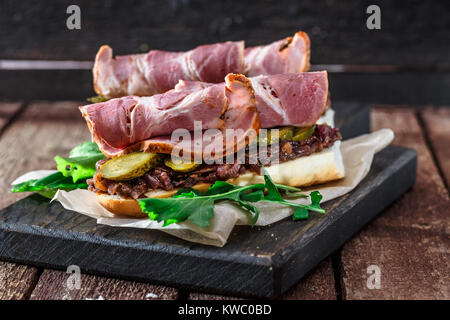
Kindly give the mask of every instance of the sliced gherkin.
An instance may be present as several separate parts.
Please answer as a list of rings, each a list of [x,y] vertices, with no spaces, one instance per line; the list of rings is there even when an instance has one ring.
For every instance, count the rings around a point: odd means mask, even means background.
[[[145,174],[150,169],[158,164],[161,158],[159,154],[155,153],[137,152],[132,153],[117,157],[110,160],[104,163],[100,168],[100,172],[103,177],[107,179],[114,180],[128,180],[139,177]]]
[[[164,161],[164,164],[175,171],[180,172],[188,172],[192,171],[197,168],[200,164],[197,164],[193,162],[182,160],[181,159],[175,162],[170,158],[166,158]]]
[[[279,130],[278,131],[278,139],[281,140],[292,140],[292,139],[294,132],[294,127],[290,126],[286,126],[284,127],[274,128]],[[275,142],[277,136],[274,131],[271,131],[274,129],[270,129],[266,131],[268,132],[267,133],[266,137],[259,136],[257,141],[261,144],[266,144],[270,145]]]
[[[315,131],[316,126],[315,125],[313,126],[301,128],[297,128],[293,137],[292,136],[292,140],[297,141],[301,141],[305,140],[313,135]]]

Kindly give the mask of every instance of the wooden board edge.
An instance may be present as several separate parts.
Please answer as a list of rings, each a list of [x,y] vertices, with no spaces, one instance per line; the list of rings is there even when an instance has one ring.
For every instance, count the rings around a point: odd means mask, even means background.
[[[346,232],[346,236],[339,234],[326,234],[319,232],[327,221],[322,221],[314,225],[305,233],[304,237],[310,237],[309,241],[305,242],[303,247],[298,244],[304,240],[299,239],[282,252],[278,252],[274,257],[273,261],[277,264],[273,266],[275,273],[274,277],[280,279],[273,291],[275,297],[284,293],[296,283],[293,279],[299,280],[315,266],[339,248],[358,231],[366,225],[388,206],[414,185],[416,180],[417,162],[417,153],[414,149],[395,146],[390,146],[379,152],[389,152],[393,150],[402,151],[401,156],[393,162],[391,166],[383,170],[378,176],[382,181],[377,183],[377,192],[369,192],[366,188],[362,189],[358,188],[353,191],[352,197],[364,197],[354,205],[352,199],[348,198],[343,201],[337,210],[332,212],[333,217],[332,224],[334,229],[350,228],[351,232]],[[360,211],[365,212],[363,219],[354,220]],[[303,256],[302,252],[315,252],[315,257]],[[314,245],[318,242],[323,243],[332,243],[332,247]],[[408,178],[400,182],[395,178],[399,175],[403,175]],[[395,168],[398,173],[393,176],[387,172]],[[302,268],[297,268],[298,264]],[[379,201],[382,197],[383,201]]]

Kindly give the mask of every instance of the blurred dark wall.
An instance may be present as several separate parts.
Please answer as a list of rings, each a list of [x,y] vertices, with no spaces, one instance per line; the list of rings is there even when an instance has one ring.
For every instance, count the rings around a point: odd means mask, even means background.
[[[442,66],[450,66],[450,1],[426,1],[414,0],[404,1],[312,0],[290,1],[286,0],[234,1],[189,0],[127,1],[104,0],[100,1],[79,0],[47,1],[29,1],[5,0],[0,2],[0,58],[17,59],[63,59],[92,60],[99,46],[105,43],[110,44],[118,54],[141,52],[151,49],[186,50],[200,44],[231,40],[246,40],[247,45],[263,44],[291,35],[299,30],[307,31],[312,40],[312,62],[316,64],[380,64]],[[381,30],[367,30],[366,25],[366,7],[371,4],[378,4],[381,9],[382,21]],[[81,30],[67,30],[66,25],[66,8],[73,3],[79,5],[82,13]]]
[[[77,0],[45,1],[18,0],[2,0],[0,4],[0,98],[17,99],[81,99],[94,95],[90,70],[7,70],[1,66],[1,59],[82,60],[92,61],[101,44],[110,44],[117,54],[146,52],[150,49],[187,50],[201,44],[232,40],[245,40],[247,46],[265,44],[292,35],[299,30],[307,31],[311,39],[312,47],[311,62],[317,68],[332,64],[344,65],[333,69],[327,66],[330,73],[330,87],[334,100],[350,100],[374,103],[449,104],[450,98],[450,1],[399,0],[395,1],[282,0],[238,1],[178,0],[143,1],[105,0],[99,1]],[[366,7],[376,3],[381,9],[381,30],[369,30],[366,26]],[[68,30],[66,26],[67,6],[77,4],[81,9],[81,30]]]

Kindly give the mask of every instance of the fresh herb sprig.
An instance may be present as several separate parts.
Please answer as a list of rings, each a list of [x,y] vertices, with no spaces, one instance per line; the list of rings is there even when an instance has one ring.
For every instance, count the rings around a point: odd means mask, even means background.
[[[254,205],[255,202],[263,201],[277,203],[290,206],[294,209],[293,216],[293,220],[307,219],[309,211],[324,213],[325,211],[320,207],[321,195],[317,190],[310,194],[311,202],[309,205],[299,204],[287,201],[281,196],[279,190],[283,190],[288,197],[308,197],[307,195],[299,193],[301,189],[275,184],[272,180],[267,171],[263,169],[265,183],[239,187],[224,181],[217,181],[204,193],[191,188],[185,188],[181,189],[171,198],[152,198],[138,199],[138,202],[143,212],[147,213],[150,219],[160,222],[162,221],[164,226],[171,224],[188,220],[201,227],[208,227],[212,218],[214,217],[214,205],[216,202],[228,200],[245,210],[252,216],[252,226],[254,226],[259,217],[260,212],[259,208]]]

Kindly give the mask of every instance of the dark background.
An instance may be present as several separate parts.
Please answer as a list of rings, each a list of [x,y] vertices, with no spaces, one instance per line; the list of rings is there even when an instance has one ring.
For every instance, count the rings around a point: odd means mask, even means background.
[[[188,50],[200,44],[232,40],[245,40],[247,46],[265,44],[293,34],[299,30],[307,31],[311,39],[312,49],[311,61],[314,69],[327,68],[330,72],[330,87],[333,99],[375,103],[444,104],[450,102],[450,6],[450,1],[339,1],[335,0],[269,1],[217,1],[195,0],[123,1],[106,0],[102,1],[21,1],[5,0],[0,2],[0,60],[69,60],[92,61],[101,44],[110,44],[117,54],[146,52],[150,49],[179,50]],[[0,99],[82,99],[93,94],[90,70],[11,70],[0,62]],[[81,30],[67,30],[66,25],[66,7],[75,3],[81,7]],[[367,30],[366,25],[366,7],[375,3],[381,7],[381,30]]]

